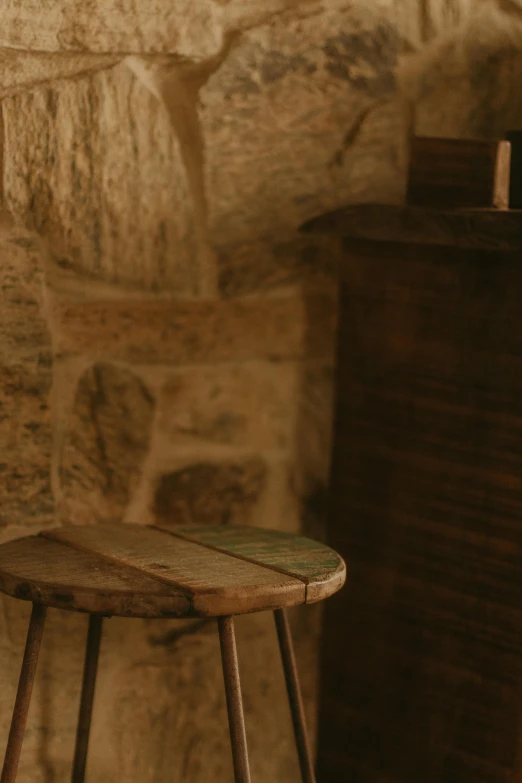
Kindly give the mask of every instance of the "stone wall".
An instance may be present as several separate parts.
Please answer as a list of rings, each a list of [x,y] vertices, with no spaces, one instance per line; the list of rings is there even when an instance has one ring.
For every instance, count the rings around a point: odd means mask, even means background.
[[[0,541],[61,523],[146,522],[173,516],[182,522],[237,521],[324,536],[334,352],[336,246],[297,233],[299,224],[315,214],[351,201],[396,201],[403,197],[407,137],[412,128],[429,134],[501,136],[507,128],[522,127],[522,3],[512,0],[380,0],[347,2],[324,0],[0,0],[0,72],[2,176],[0,364]],[[213,624],[110,620],[104,637],[89,774],[97,782],[229,783],[231,770],[217,640]],[[86,619],[51,611],[19,780],[62,783],[70,772]],[[254,781],[298,782],[289,718],[270,617],[250,616],[237,622]],[[28,616],[27,606],[2,598],[0,618],[0,738],[5,742]],[[315,724],[316,658],[319,609],[292,613],[311,724]]]

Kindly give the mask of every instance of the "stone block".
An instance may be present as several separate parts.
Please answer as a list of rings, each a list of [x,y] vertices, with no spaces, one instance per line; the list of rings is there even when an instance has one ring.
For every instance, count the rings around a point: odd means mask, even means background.
[[[220,47],[224,32],[229,29],[247,29],[285,11],[296,13],[312,13],[317,10],[317,4],[308,0],[267,0],[261,5],[250,0],[146,0],[51,0],[1,0],[0,15],[3,23],[0,45],[26,50],[50,52],[101,52],[161,54],[170,53],[185,57],[202,58],[212,56]]]
[[[245,363],[195,367],[170,373],[164,383],[158,403],[158,429],[163,444],[173,453],[181,454],[188,449],[203,449],[207,446],[235,447],[265,451],[272,450],[287,452],[291,447],[295,433],[296,421],[295,399],[298,394],[300,368],[295,362],[254,361]]]
[[[220,6],[210,0],[198,0],[194,3],[180,0],[173,5],[162,0],[141,0],[130,2],[126,0],[40,0],[1,0],[0,9],[3,25],[1,43],[5,46],[32,51],[57,52],[77,51],[130,53],[135,52],[170,52],[187,55],[199,53],[200,57],[212,53],[219,45],[221,28],[219,24]]]
[[[96,364],[83,374],[78,383],[72,414],[69,423],[60,466],[60,476],[62,503],[61,512],[68,523],[90,523],[104,519],[122,519],[140,475],[143,463],[148,453],[155,407],[155,401],[141,380],[130,371],[108,364]]]
[[[248,524],[252,508],[258,501],[265,487],[266,466],[260,457],[240,460],[215,462],[202,462],[167,473],[159,477],[155,491],[153,510],[156,520],[163,523],[196,524]]]
[[[353,200],[395,200],[402,195],[405,133],[403,112],[395,103],[395,73],[402,44],[395,17],[381,6],[357,4],[344,9],[333,4],[323,13],[304,18],[286,16],[245,33],[201,91],[201,125],[206,148],[210,240],[218,258],[221,286],[226,295],[280,285],[308,275],[310,264],[322,272],[331,262],[331,251],[296,240],[296,228],[309,217]]]
[[[174,290],[179,297],[194,295],[198,284],[194,260],[195,244],[192,205],[177,141],[164,108],[137,80],[126,66],[120,65],[79,79],[58,81],[3,100],[4,137],[4,184],[7,207],[30,227],[44,236],[55,263],[66,269],[75,271],[84,281],[101,280],[140,290]]]

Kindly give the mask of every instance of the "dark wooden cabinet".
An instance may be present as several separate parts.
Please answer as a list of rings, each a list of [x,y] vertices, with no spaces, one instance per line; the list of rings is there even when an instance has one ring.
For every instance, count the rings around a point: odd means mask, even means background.
[[[522,212],[474,211],[439,212],[408,208],[368,206],[344,210],[313,221],[305,230],[339,235],[345,249],[341,275],[337,400],[329,543],[343,555],[348,565],[347,587],[326,607],[317,783],[518,783],[522,780],[522,264]]]

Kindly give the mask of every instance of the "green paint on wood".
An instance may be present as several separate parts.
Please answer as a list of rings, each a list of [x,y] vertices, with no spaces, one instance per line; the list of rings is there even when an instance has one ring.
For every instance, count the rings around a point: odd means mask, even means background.
[[[170,528],[161,528],[196,542],[245,559],[257,564],[281,570],[308,583],[322,580],[342,567],[342,561],[335,551],[321,543],[307,538],[276,531],[240,526],[178,526]]]

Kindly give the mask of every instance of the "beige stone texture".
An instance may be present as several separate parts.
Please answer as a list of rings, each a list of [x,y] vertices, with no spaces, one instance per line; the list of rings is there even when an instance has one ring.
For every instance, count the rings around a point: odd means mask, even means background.
[[[286,453],[291,448],[295,434],[296,402],[299,386],[299,365],[294,362],[257,361],[253,361],[212,366],[205,365],[170,373],[164,383],[158,405],[158,426],[163,438],[178,449],[195,451],[209,445],[234,449],[234,447]]]
[[[258,500],[265,487],[266,467],[261,458],[255,458],[232,462],[203,462],[161,475],[155,488],[153,511],[155,520],[162,523],[191,524],[248,524],[251,508]]]
[[[210,0],[198,0],[191,2],[180,0],[173,6],[160,0],[141,0],[131,2],[125,0],[35,0],[2,0],[0,12],[3,22],[0,42],[4,46],[33,51],[60,52],[66,51],[117,52],[170,52],[182,54],[194,54],[197,46],[203,56],[219,46],[221,28],[219,22],[220,6]]]
[[[3,21],[0,45],[22,49],[53,52],[73,51],[139,53],[166,53],[203,58],[212,55],[221,45],[223,35],[230,29],[243,29],[258,25],[274,16],[289,13],[300,14],[315,13],[322,8],[318,0],[266,0],[261,4],[255,0],[177,0],[168,3],[163,0],[1,0],[0,15]]]
[[[399,199],[401,192],[401,168],[402,120],[400,109],[393,101],[396,67],[401,46],[399,34],[386,15],[379,19],[372,8],[359,4],[341,10],[331,6],[318,16],[295,20],[281,19],[243,34],[222,66],[201,90],[201,122],[207,149],[207,185],[211,242],[217,253],[222,281],[228,290],[243,289],[247,252],[253,254],[250,275],[270,279],[274,268],[294,265],[288,258],[278,264],[277,257],[297,253],[292,247],[298,225],[310,216],[349,199]],[[362,129],[356,157],[341,154],[345,142],[362,112],[375,105],[377,120]],[[324,264],[329,264],[329,253],[324,253]],[[378,168],[379,177],[368,176]],[[383,159],[382,150],[386,143],[387,153]]]
[[[4,100],[4,186],[7,205],[29,228],[39,231],[45,238],[55,262],[88,278],[96,278],[142,290],[175,289],[178,296],[192,296],[197,286],[194,269],[195,248],[191,201],[177,143],[164,110],[154,97],[144,90],[127,67],[122,65],[75,80],[57,81]]]

